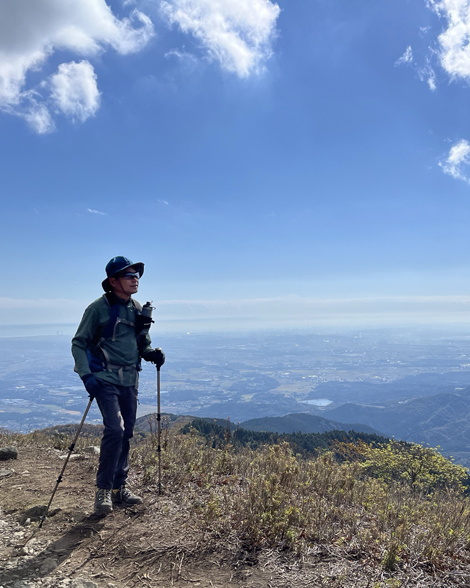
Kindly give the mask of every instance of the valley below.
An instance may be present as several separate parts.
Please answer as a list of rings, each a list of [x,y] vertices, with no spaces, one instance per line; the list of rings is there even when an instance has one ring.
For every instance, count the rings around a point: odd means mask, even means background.
[[[384,330],[319,332],[297,330],[167,335],[152,334],[155,344],[164,348],[167,360],[161,372],[161,411],[173,414],[228,419],[234,424],[259,419],[268,419],[266,427],[274,427],[270,419],[294,414],[311,415],[336,423],[362,425],[390,437],[440,447],[443,453],[464,465],[470,465],[470,437],[468,427],[470,406],[470,335],[433,329],[408,331],[401,329]],[[87,395],[73,367],[69,336],[0,337],[0,427],[23,433],[42,428],[79,421],[87,403]],[[156,412],[156,375],[154,366],[145,364],[141,373],[139,391],[139,417]],[[93,404],[87,422],[93,424],[101,423],[98,408]],[[304,419],[301,432],[310,432]]]

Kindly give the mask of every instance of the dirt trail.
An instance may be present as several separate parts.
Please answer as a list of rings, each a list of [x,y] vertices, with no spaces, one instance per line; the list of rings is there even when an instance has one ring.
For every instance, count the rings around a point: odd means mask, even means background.
[[[86,587],[156,586],[164,588],[176,585],[209,588],[231,585],[251,587],[280,586],[272,573],[254,567],[249,557],[240,556],[237,546],[226,542],[218,546],[210,532],[206,536],[193,524],[189,506],[171,497],[158,495],[155,487],[141,489],[138,471],[130,477],[130,486],[143,496],[145,504],[129,509],[118,509],[101,520],[92,514],[97,458],[83,455],[78,460],[70,461],[58,489],[50,512],[59,511],[49,518],[22,551],[13,547],[24,542],[38,526],[33,520],[29,526],[22,526],[19,522],[32,507],[47,504],[63,464],[60,458],[67,452],[41,448],[20,448],[18,459],[0,464],[14,470],[13,474],[0,480],[0,532],[2,539],[0,547],[0,587],[6,588],[88,586]]]

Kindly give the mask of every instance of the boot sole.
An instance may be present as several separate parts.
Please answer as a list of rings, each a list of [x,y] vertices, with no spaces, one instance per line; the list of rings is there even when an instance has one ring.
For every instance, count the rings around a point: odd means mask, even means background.
[[[112,512],[113,510],[114,509],[110,506],[106,506],[96,507],[95,505],[94,512],[97,514],[108,514]]]
[[[144,503],[142,502],[144,501],[136,502],[131,502],[117,501],[113,501],[113,506],[127,507],[136,506]]]

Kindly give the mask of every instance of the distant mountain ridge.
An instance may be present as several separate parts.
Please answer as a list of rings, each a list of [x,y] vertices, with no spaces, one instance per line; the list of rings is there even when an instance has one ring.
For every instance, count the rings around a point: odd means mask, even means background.
[[[357,423],[348,423],[336,421],[322,417],[313,415],[306,413],[294,413],[280,417],[269,417],[253,419],[241,422],[240,426],[245,429],[261,432],[266,431],[281,433],[322,433],[333,430],[340,430],[361,432],[371,434],[383,435],[380,431],[370,426]]]
[[[176,415],[162,412],[162,426],[182,426],[196,419],[206,421],[231,430],[242,428],[250,431],[259,432],[288,433],[323,433],[335,430],[344,431],[351,431],[382,436],[380,432],[367,425],[359,424],[343,423],[306,413],[295,413],[280,417],[268,417],[248,420],[240,423],[233,423],[228,419],[182,415]],[[135,430],[145,432],[156,431],[156,422],[154,413],[139,417],[136,421]]]
[[[379,430],[385,435],[408,441],[419,443],[427,443],[433,447],[440,446],[444,452],[461,453],[467,454],[466,460],[470,460],[470,386],[460,391],[452,393],[443,393],[432,396],[420,397],[392,404],[386,407],[368,406],[352,403],[347,403],[328,411],[328,415],[344,424],[353,421],[359,421]]]

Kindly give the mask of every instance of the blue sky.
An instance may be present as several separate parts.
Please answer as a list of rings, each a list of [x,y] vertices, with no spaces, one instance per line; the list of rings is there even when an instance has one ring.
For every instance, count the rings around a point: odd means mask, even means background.
[[[470,306],[469,222],[470,218],[470,53],[465,43],[470,30],[470,0],[416,1],[310,0],[295,1],[243,0],[81,0],[0,1],[0,33],[1,249],[10,275],[0,299],[0,325],[30,322],[76,322],[87,303],[99,295],[107,259],[119,253],[147,264],[138,298],[155,300],[163,325],[234,326],[285,326],[302,324],[468,322]]]

